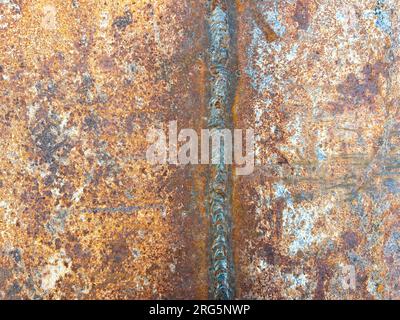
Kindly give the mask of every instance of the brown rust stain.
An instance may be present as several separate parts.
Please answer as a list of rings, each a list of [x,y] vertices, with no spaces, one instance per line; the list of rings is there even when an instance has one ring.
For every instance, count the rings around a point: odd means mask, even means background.
[[[265,19],[258,9],[255,7],[254,2],[250,1],[249,3],[249,7],[251,11],[254,20],[260,28],[264,34],[266,38],[267,41],[270,42],[276,41],[279,37],[278,36]]]
[[[295,11],[293,16],[294,22],[295,20],[298,24],[300,30],[301,29],[305,30],[308,28],[310,21],[310,14],[308,5],[309,1],[307,0],[297,0],[296,3]]]

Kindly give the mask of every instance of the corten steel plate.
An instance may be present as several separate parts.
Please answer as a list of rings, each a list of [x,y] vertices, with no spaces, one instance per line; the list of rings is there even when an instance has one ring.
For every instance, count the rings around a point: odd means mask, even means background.
[[[400,231],[399,206],[400,184],[399,130],[400,56],[400,0],[74,0],[0,0],[0,299],[400,299]],[[171,121],[177,121],[178,129],[255,129],[255,170],[249,175],[238,175],[234,165],[203,165],[151,164],[146,158],[148,130],[166,128]]]

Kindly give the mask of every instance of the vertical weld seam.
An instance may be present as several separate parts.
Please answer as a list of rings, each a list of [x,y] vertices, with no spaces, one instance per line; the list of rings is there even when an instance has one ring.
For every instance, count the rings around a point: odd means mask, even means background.
[[[230,223],[231,219],[230,196],[231,170],[228,165],[224,163],[224,155],[223,144],[219,152],[220,164],[211,164],[209,187],[209,210],[211,217],[210,246],[210,262],[211,294],[213,299],[222,300],[234,299],[234,271],[231,246],[230,242],[231,232]],[[228,10],[229,6],[225,0],[209,0],[208,14],[209,52],[210,90],[208,129],[220,130],[231,127],[230,102],[229,97],[231,82],[231,73],[228,66],[231,62],[231,47],[230,22]]]

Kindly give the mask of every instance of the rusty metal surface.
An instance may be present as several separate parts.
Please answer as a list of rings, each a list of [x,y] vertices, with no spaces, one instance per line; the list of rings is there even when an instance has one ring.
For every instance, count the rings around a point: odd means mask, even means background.
[[[0,287],[0,299],[400,299],[399,140],[399,0],[200,0],[131,0],[109,1],[81,0],[0,0]],[[145,158],[148,142],[145,134],[151,129],[164,128],[173,120],[182,128],[255,129],[255,172],[240,177],[230,165],[151,165]],[[343,285],[344,270],[355,272],[354,289]]]
[[[236,126],[254,126],[258,133],[256,153],[258,165],[254,175],[236,181],[234,198],[236,203],[234,244],[238,279],[238,296],[246,298],[289,299],[368,299],[399,298],[399,199],[398,188],[399,132],[398,91],[399,1],[248,1],[240,7],[239,31],[240,69],[244,74],[240,81],[236,107]],[[354,291],[342,286],[342,273],[345,266],[354,267],[356,278]],[[277,40],[270,41],[266,29],[252,20],[253,11],[260,12],[276,33]]]

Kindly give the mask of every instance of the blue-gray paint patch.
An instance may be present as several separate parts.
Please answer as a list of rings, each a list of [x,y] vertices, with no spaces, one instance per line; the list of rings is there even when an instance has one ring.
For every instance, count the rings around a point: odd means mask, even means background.
[[[399,184],[395,179],[389,178],[387,179],[385,179],[383,183],[385,187],[389,189],[389,192],[393,194],[397,194],[400,193],[400,188]]]
[[[286,32],[286,28],[282,23],[280,20],[280,16],[278,8],[278,4],[279,2],[280,1],[277,0],[273,1],[273,9],[271,10],[268,9],[272,7],[270,3],[260,3],[260,8],[269,25],[270,25],[276,34],[280,37],[282,37]]]
[[[395,256],[400,256],[400,231],[393,231],[390,236],[390,237],[387,242],[384,249],[384,253],[386,257]]]
[[[315,151],[318,161],[325,161],[327,158],[327,156],[324,150],[319,146],[318,145],[315,149]]]
[[[392,34],[392,25],[391,16],[389,10],[384,8],[385,4],[385,0],[378,0],[375,8],[374,11],[376,18],[376,25],[379,29],[388,34]]]

